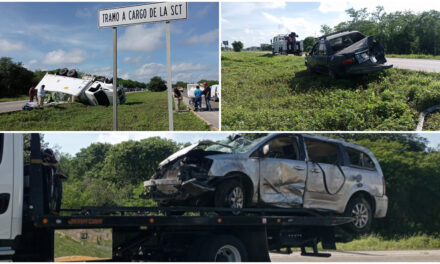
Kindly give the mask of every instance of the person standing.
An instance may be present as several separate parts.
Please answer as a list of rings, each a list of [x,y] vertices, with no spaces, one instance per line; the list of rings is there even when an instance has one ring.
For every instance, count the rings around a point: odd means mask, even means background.
[[[35,86],[32,86],[29,90],[29,102],[33,102],[34,96],[35,98],[35,93],[36,91]]]
[[[46,95],[45,92],[44,87],[45,89],[45,85],[42,85],[40,89],[38,89],[38,103],[40,107],[43,107],[44,106],[44,102],[45,96]]]
[[[199,86],[196,86],[196,90],[194,91],[195,99],[195,110],[201,110],[202,108],[202,96],[203,92],[201,90]]]
[[[206,109],[208,111],[212,111],[212,108],[210,104],[211,94],[211,87],[207,86],[207,85],[205,82],[204,85],[205,87],[203,93],[205,95],[205,99]]]
[[[182,95],[180,91],[176,85],[174,88],[174,95],[177,99],[178,100],[177,107],[177,112],[181,111],[180,110],[180,107],[182,99]]]

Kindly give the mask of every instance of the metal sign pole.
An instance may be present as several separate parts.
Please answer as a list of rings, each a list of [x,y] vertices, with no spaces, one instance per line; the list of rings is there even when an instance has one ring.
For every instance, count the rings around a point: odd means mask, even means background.
[[[170,21],[166,21],[166,36],[167,44],[166,42],[167,50],[167,63],[168,79],[167,83],[168,89],[168,104],[169,124],[169,131],[173,131],[174,130],[173,125],[173,119],[172,100],[173,100],[172,95],[173,91],[172,90],[172,86],[171,65],[171,58],[170,37]]]
[[[113,130],[116,131],[118,130],[117,109],[117,95],[118,97],[117,88],[117,27],[113,27]]]

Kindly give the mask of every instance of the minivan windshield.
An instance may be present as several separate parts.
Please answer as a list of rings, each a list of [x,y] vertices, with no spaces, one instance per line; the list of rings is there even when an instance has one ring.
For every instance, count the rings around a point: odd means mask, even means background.
[[[254,140],[250,140],[243,137],[239,135],[230,135],[225,139],[220,141],[216,144],[210,146],[205,149],[207,151],[217,151],[221,152],[230,153],[245,152],[251,149],[265,138],[261,137]]]

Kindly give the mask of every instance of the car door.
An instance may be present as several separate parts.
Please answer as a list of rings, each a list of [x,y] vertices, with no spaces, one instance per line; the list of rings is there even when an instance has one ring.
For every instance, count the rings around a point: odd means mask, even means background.
[[[311,52],[309,56],[307,56],[307,62],[310,68],[316,70],[317,65],[316,64],[316,56],[318,55],[318,51],[319,43],[316,43],[313,47]]]
[[[327,48],[325,40],[320,40],[318,43],[318,47],[317,52],[315,56],[316,69],[321,72],[327,73],[328,70],[327,65],[328,59],[327,52]]]
[[[13,153],[9,153],[5,156],[5,149],[13,152],[12,134],[0,134],[0,239],[9,239],[11,235],[12,221],[12,201],[13,179],[14,174],[13,167]]]
[[[259,189],[260,199],[265,203],[281,207],[290,207],[302,204],[303,200],[307,170],[307,165],[305,161],[304,152],[299,148],[298,137],[293,135],[280,135],[267,142],[263,147],[262,156],[259,160],[260,174]]]
[[[308,171],[304,199],[304,207],[334,210],[338,207],[338,203],[341,199],[341,189],[343,188],[345,181],[345,175],[341,168],[342,156],[342,152],[340,144],[312,138],[306,138],[304,140],[308,157],[307,162]]]

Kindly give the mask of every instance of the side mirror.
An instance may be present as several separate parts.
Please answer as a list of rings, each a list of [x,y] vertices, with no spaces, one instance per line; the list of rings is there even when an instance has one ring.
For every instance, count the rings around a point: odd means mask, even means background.
[[[267,155],[269,152],[269,145],[268,144],[264,146],[262,150],[263,156],[267,156]]]

